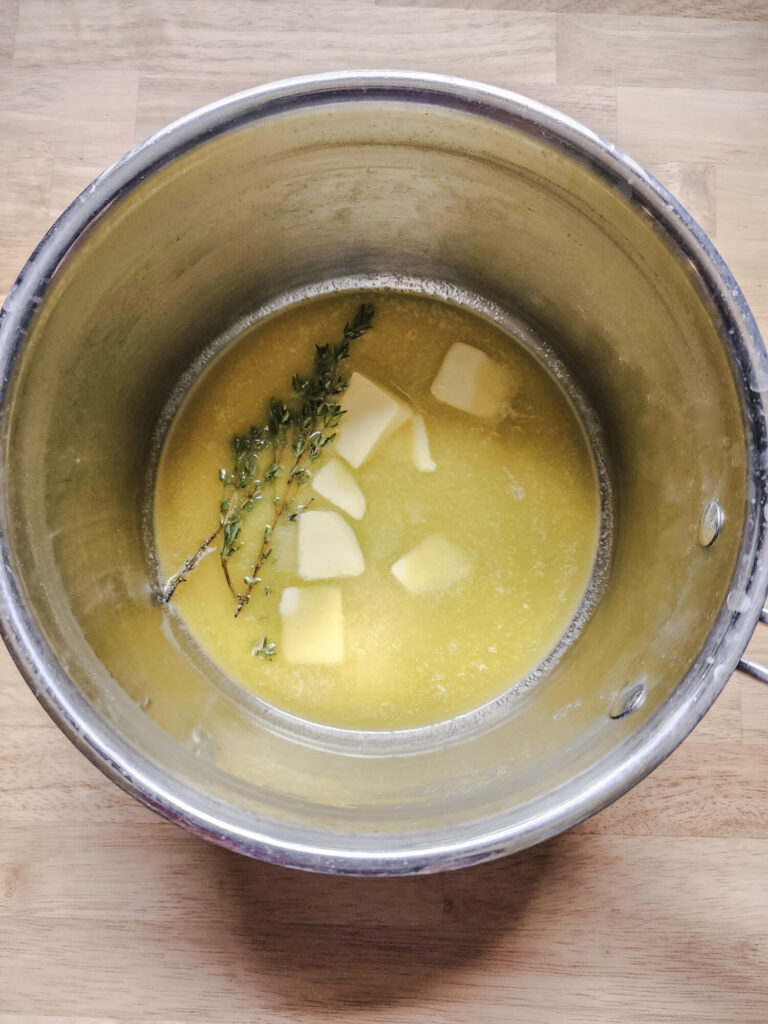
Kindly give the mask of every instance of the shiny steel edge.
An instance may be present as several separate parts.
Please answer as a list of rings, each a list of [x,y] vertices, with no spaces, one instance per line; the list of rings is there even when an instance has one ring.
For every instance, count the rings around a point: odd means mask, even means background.
[[[433,105],[516,127],[580,161],[651,217],[656,227],[684,256],[717,315],[742,402],[753,492],[745,518],[743,540],[730,588],[742,595],[745,611],[733,612],[724,605],[702,649],[668,702],[627,740],[622,764],[612,769],[604,761],[559,788],[557,810],[544,813],[539,800],[527,805],[514,821],[492,820],[465,828],[463,836],[415,834],[386,852],[352,850],[342,836],[333,844],[323,834],[301,842],[286,829],[281,836],[267,835],[255,815],[245,828],[228,821],[227,806],[210,798],[196,807],[180,783],[162,777],[154,765],[127,746],[89,707],[63,672],[38,630],[16,581],[7,540],[7,508],[0,509],[0,632],[29,686],[56,723],[105,774],[147,806],[189,830],[232,850],[302,869],[346,874],[395,875],[459,868],[506,854],[542,841],[599,811],[643,778],[676,748],[709,708],[736,667],[759,618],[768,588],[765,508],[768,471],[766,431],[768,360],[753,316],[730,271],[707,236],[671,194],[620,149],[568,117],[524,97],[479,83],[441,75],[382,71],[356,71],[297,78],[237,94],[188,115],[143,142],[95,180],[62,215],[38,245],[10,291],[0,315],[0,424],[4,441],[7,435],[7,399],[15,361],[32,317],[63,258],[92,222],[137,184],[179,154],[250,121],[330,102],[398,102]]]
[[[740,671],[751,676],[755,679],[763,683],[768,684],[768,668],[750,660],[743,659],[739,661],[737,668]]]
[[[768,668],[759,663],[745,659],[739,660],[738,670],[751,676],[762,683],[768,684]],[[763,608],[760,613],[759,619],[760,623],[768,624],[768,609]]]

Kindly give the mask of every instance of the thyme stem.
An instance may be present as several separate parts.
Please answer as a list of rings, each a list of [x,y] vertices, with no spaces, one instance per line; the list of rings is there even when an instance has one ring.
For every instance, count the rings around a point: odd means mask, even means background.
[[[218,537],[222,537],[220,563],[228,587],[236,602],[235,618],[239,616],[261,579],[260,574],[272,551],[271,534],[283,516],[292,506],[299,489],[311,479],[310,465],[320,457],[324,448],[333,442],[344,411],[337,399],[348,386],[342,364],[349,356],[350,343],[371,329],[374,312],[372,304],[361,304],[352,319],[345,324],[341,341],[316,347],[313,366],[308,378],[295,374],[291,383],[293,397],[287,401],[271,398],[266,425],[250,427],[244,434],[234,434],[231,443],[233,458],[232,471],[221,469],[218,474],[227,494],[220,504],[218,525],[170,579],[160,598],[165,604],[171,600],[178,586],[195,570]],[[263,538],[249,575],[243,577],[246,588],[242,594],[237,591],[230,572],[230,560],[242,545],[241,533],[247,519],[270,487],[274,492],[272,521],[264,526]],[[310,505],[300,506],[288,517],[293,520]]]
[[[224,528],[224,524],[222,520],[219,525],[209,537],[202,542],[194,554],[189,557],[180,570],[171,576],[163,591],[161,598],[162,603],[169,603],[180,583],[184,582],[190,572],[194,570],[207,552],[213,542],[217,538]]]
[[[235,589],[232,582],[227,559],[221,556],[221,564],[227,585],[234,598],[239,601],[240,596]]]

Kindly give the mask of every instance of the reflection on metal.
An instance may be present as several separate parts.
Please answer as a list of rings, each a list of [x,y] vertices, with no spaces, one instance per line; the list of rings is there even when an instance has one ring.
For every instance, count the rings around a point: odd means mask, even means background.
[[[760,664],[743,658],[738,665],[739,670],[768,685],[768,669]],[[760,613],[760,622],[768,625],[768,609],[763,608]]]
[[[720,534],[725,518],[724,512],[717,501],[712,501],[705,507],[700,520],[698,532],[698,539],[701,546],[706,548],[713,544]]]
[[[629,716],[644,704],[647,694],[647,686],[642,682],[628,683],[614,698],[609,709],[609,717],[613,719],[619,719]]]

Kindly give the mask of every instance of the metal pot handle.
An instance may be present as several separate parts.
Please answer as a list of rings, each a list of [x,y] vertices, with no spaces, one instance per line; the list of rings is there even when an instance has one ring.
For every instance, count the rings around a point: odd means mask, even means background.
[[[754,662],[743,659],[739,661],[737,668],[741,671],[768,685],[768,668]],[[760,622],[768,624],[768,609],[763,608],[760,614]]]

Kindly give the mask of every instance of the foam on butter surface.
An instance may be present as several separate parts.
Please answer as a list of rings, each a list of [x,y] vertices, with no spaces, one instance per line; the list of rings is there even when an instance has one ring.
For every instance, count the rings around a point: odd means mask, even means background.
[[[343,659],[343,630],[342,597],[339,587],[331,585],[318,585],[310,587],[288,587],[283,590],[279,607],[282,625],[279,652],[287,661],[296,664],[309,664],[328,665],[339,664]]]

